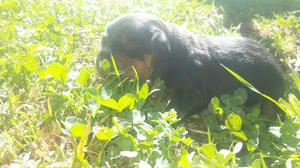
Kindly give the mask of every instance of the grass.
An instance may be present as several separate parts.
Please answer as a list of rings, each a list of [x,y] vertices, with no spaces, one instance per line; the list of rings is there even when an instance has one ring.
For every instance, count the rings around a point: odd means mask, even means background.
[[[296,13],[284,13],[271,19],[257,16],[253,21],[259,39],[272,50],[275,56],[291,67],[286,76],[290,84],[285,97],[278,101],[285,112],[279,114],[275,121],[264,117],[258,105],[251,107],[243,106],[248,95],[244,89],[238,89],[232,94],[214,98],[208,110],[196,118],[196,122],[188,123],[181,122],[174,110],[167,106],[168,102],[163,95],[164,89],[163,81],[157,80],[151,87],[144,81],[126,79],[116,73],[117,65],[111,71],[108,81],[102,82],[96,74],[94,66],[94,59],[99,50],[101,35],[107,23],[122,13],[133,12],[146,12],[157,15],[168,21],[184,26],[199,34],[212,35],[237,35],[240,27],[233,27],[229,30],[224,27],[222,10],[210,4],[194,0],[190,1],[129,1],[89,1],[75,0],[65,1],[45,0],[1,0],[0,5],[0,149],[0,167],[147,167],[151,166],[176,167],[235,167],[239,166],[268,167],[299,166],[299,116],[300,106],[299,95],[300,77],[295,71],[298,67],[299,55],[297,51],[300,23]]]

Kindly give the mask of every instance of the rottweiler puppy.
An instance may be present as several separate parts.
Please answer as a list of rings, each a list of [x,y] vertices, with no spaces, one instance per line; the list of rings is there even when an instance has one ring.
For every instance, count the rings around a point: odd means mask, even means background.
[[[241,37],[225,37],[199,36],[185,29],[173,24],[165,22],[154,16],[147,14],[135,13],[121,16],[109,23],[106,28],[102,38],[101,48],[96,60],[96,66],[98,71],[102,74],[102,68],[99,62],[103,59],[110,60],[110,56],[113,55],[119,68],[125,72],[128,76],[133,76],[133,65],[142,78],[152,80],[158,77],[165,81],[166,88],[173,91],[172,99],[175,105],[175,109],[185,117],[197,112],[200,112],[207,107],[212,97],[224,94],[231,94],[236,88],[245,87],[223,68],[220,64],[224,65],[240,75],[254,85],[257,89],[273,98],[278,99],[284,93],[284,81],[282,71],[278,63],[264,47],[255,41]],[[253,92],[249,91],[247,102],[248,106],[264,99],[260,96]]]

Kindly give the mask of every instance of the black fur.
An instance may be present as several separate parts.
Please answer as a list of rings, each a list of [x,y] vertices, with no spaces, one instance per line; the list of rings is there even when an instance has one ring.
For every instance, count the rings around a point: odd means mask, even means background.
[[[220,64],[222,64],[239,74],[246,79],[262,92],[276,99],[283,95],[284,89],[284,81],[282,76],[282,72],[276,60],[272,58],[271,54],[260,44],[252,40],[241,37],[224,37],[198,36],[188,31],[173,24],[163,22],[155,16],[144,14],[130,14],[119,17],[107,26],[102,42],[101,51],[97,59],[99,60],[109,54],[120,55],[124,54],[132,58],[143,60],[143,53],[148,52],[153,55],[151,79],[159,77],[165,81],[166,87],[175,91],[174,102],[177,111],[181,112],[184,116],[201,111],[207,107],[212,97],[227,93],[231,94],[236,88],[244,86],[225,70]],[[250,91],[248,100],[248,104],[252,104],[257,102],[262,98],[256,94]],[[125,35],[128,39],[125,44],[120,42],[120,38]]]

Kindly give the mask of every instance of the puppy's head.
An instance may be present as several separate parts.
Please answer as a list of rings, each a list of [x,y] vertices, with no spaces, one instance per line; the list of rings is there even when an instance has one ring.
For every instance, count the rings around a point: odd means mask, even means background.
[[[170,51],[170,45],[167,32],[168,32],[166,25],[157,18],[147,14],[127,14],[119,17],[107,25],[102,38],[101,48],[96,60],[96,66],[98,71],[102,74],[101,60],[106,59],[111,61],[111,55],[114,57],[118,66],[119,70],[123,72],[130,77],[134,77],[134,72],[132,66],[136,69],[140,77],[144,78],[148,78],[160,76],[164,72],[167,67],[167,61]]]

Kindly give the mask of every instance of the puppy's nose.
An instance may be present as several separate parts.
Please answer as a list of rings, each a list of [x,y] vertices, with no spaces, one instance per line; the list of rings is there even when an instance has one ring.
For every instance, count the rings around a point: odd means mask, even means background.
[[[107,48],[104,48],[102,47],[96,58],[95,63],[96,69],[97,71],[100,75],[101,76],[104,78],[105,77],[105,73],[101,63],[101,61],[105,59],[109,61],[110,60],[111,50]]]

